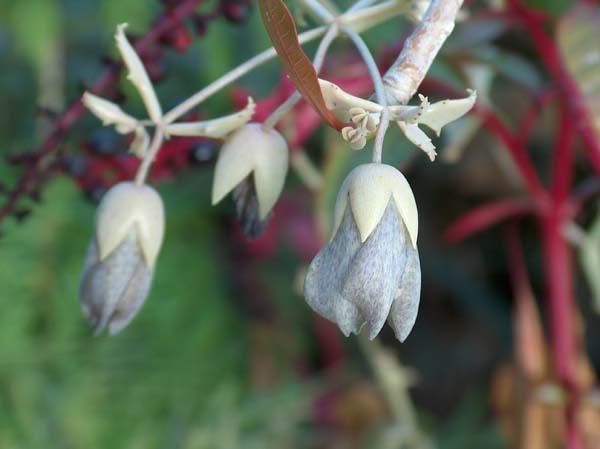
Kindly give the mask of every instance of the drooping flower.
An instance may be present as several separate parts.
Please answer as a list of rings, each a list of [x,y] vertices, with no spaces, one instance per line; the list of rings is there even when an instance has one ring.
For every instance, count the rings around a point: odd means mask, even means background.
[[[415,322],[419,303],[421,279],[419,256],[416,244],[418,228],[418,215],[412,190],[403,175],[392,166],[381,164],[365,164],[357,167],[349,174],[341,188],[336,201],[334,229],[332,239],[314,258],[307,273],[304,291],[306,300],[312,309],[324,317],[336,323],[345,336],[359,332],[365,325],[369,338],[373,339],[380,331],[387,319],[394,330],[396,336],[401,342],[406,339]]]
[[[249,123],[230,135],[221,149],[216,163],[212,194],[212,205],[218,204],[228,193],[233,191],[237,210],[243,226],[249,235],[256,237],[264,227],[264,223],[282,191],[288,167],[288,150],[286,142],[276,130],[265,130],[260,123]]]
[[[116,334],[129,324],[145,301],[151,286],[155,263],[161,246],[164,233],[164,213],[162,200],[155,190],[145,185],[139,186],[130,182],[124,182],[116,185],[107,192],[100,203],[96,216],[95,233],[86,256],[80,288],[80,301],[83,313],[93,326],[96,335],[100,334],[107,326],[110,335]]]

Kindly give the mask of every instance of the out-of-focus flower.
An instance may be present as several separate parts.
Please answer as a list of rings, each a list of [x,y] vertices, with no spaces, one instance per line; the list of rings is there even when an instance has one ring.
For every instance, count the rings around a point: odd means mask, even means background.
[[[238,215],[242,220],[242,226],[250,236],[257,236],[264,227],[264,223],[278,198],[283,188],[288,166],[288,150],[286,142],[276,130],[264,130],[261,124],[251,123],[244,126],[231,135],[226,141],[220,152],[216,163],[212,194],[212,205],[218,204],[229,192],[233,191]]]
[[[110,336],[118,333],[132,320],[146,299],[150,289],[156,260],[162,243],[164,232],[164,212],[162,200],[155,190],[145,185],[139,186],[130,182],[124,182],[116,185],[106,193],[99,206],[96,217],[95,234],[86,256],[80,288],[80,300],[83,313],[94,327],[95,335],[100,334],[107,326]]]
[[[337,197],[333,238],[312,261],[306,278],[304,291],[307,302],[317,313],[336,323],[346,336],[358,332],[365,324],[369,338],[374,339],[388,319],[399,341],[404,341],[412,329],[417,315],[420,293],[421,276],[418,251],[416,247],[418,228],[418,215],[412,190],[403,175],[392,166],[381,164],[365,164],[356,168],[348,175]]]

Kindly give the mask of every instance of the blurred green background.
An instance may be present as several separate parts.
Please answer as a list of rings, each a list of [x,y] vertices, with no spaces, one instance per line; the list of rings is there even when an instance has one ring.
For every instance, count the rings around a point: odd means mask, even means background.
[[[92,232],[94,207],[67,177],[52,182],[28,221],[4,223],[0,249],[0,449],[111,448],[141,449],[370,448],[438,447],[444,449],[505,447],[490,410],[488,395],[490,379],[498,363],[510,355],[510,291],[507,285],[502,245],[495,236],[451,249],[441,243],[440,232],[458,212],[491,192],[478,188],[481,174],[465,183],[464,176],[492,163],[480,155],[475,158],[476,167],[432,166],[420,159],[410,170],[423,221],[420,237],[424,282],[421,312],[414,333],[402,348],[386,330],[380,340],[412,370],[392,366],[382,370],[403,379],[416,377],[414,394],[421,431],[412,430],[405,396],[385,396],[385,383],[376,375],[381,364],[368,357],[380,349],[354,339],[342,340],[345,357],[342,370],[324,366],[315,330],[315,319],[294,286],[304,262],[284,244],[271,259],[254,263],[251,273],[263,287],[255,292],[240,291],[225,222],[231,217],[232,205],[212,209],[209,204],[211,170],[195,169],[159,186],[167,208],[167,232],[150,298],[132,324],[117,337],[94,337],[80,313],[77,290],[84,254]],[[100,56],[115,53],[112,38],[116,23],[129,22],[132,33],[143,33],[160,10],[158,2],[146,0],[0,0],[0,155],[20,153],[39,144],[48,126],[37,112],[38,104],[59,109],[79,93],[79,82],[92,82],[102,69]],[[167,108],[269,44],[255,9],[246,23],[237,26],[220,19],[183,55],[167,52],[169,75],[157,90]],[[503,92],[507,103],[543,77],[526,55],[513,54],[489,43],[495,38],[488,22],[454,37],[455,51],[468,47],[482,59],[501,66],[500,86],[511,84],[513,90]],[[279,77],[278,65],[271,63],[245,78],[241,84],[264,96]],[[397,41],[403,32],[400,20],[367,34],[367,41],[376,48]],[[363,157],[352,153],[335,162],[329,188],[334,195],[343,174]],[[67,139],[66,151],[76,151],[79,142],[99,124],[88,116]],[[394,130],[385,146],[398,150],[389,158],[399,163],[413,152]],[[203,110],[212,116],[232,110],[227,91],[208,101]],[[328,135],[321,131],[307,148],[315,160],[326,159]],[[432,72],[456,83],[450,65],[441,60]],[[3,183],[12,184],[19,171],[3,164],[0,173]],[[247,304],[267,302],[277,310],[264,316]],[[131,94],[127,110],[142,111],[140,101]],[[495,189],[519,189],[500,176]],[[551,12],[563,10],[565,2],[546,2]],[[404,445],[402,432],[420,437],[411,445]],[[398,415],[388,411],[396,406],[405,411]],[[290,185],[297,187],[298,180],[291,176]],[[478,145],[491,145],[481,137]]]

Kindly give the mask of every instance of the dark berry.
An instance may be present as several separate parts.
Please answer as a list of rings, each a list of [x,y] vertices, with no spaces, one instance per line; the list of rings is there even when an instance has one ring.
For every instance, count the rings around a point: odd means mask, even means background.
[[[124,137],[111,128],[99,128],[93,132],[86,144],[87,149],[99,155],[111,155],[122,151],[125,146]]]

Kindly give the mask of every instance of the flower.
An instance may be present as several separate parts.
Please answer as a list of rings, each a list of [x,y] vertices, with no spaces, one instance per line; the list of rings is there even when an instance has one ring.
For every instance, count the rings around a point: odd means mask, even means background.
[[[155,190],[145,185],[140,186],[130,182],[125,182],[116,185],[105,194],[97,210],[95,233],[86,255],[80,289],[80,301],[83,313],[94,327],[95,335],[99,334],[107,327],[110,335],[116,334],[129,324],[147,298],[152,281],[155,263],[161,246],[164,233],[164,213],[162,200]]]
[[[335,223],[332,239],[314,258],[307,273],[304,290],[306,301],[312,309],[324,317],[336,323],[345,336],[358,332],[365,324],[370,339],[374,339],[388,319],[399,341],[405,341],[416,320],[420,294],[420,263],[416,243],[418,228],[418,215],[413,194],[407,181],[399,171],[388,165],[374,163],[361,165],[354,169],[345,180],[338,195],[335,208]]]
[[[128,72],[128,78],[136,88],[142,99],[152,125],[162,130],[166,137],[175,136],[198,136],[214,138],[222,138],[234,130],[248,122],[254,113],[255,104],[252,98],[248,97],[246,107],[235,113],[215,119],[201,121],[173,123],[163,113],[162,108],[153,85],[140,58],[128,40],[125,33],[128,24],[119,24],[115,36],[116,44]],[[86,91],[82,98],[83,104],[107,126],[114,125],[117,132],[124,134],[135,133],[129,150],[138,157],[143,158],[150,144],[150,139],[143,120],[139,120],[123,111],[119,105]]]
[[[424,125],[431,129],[439,136],[443,127],[465,115],[474,106],[477,96],[474,90],[468,89],[468,96],[462,99],[444,100],[431,104],[426,96],[419,95],[420,105],[399,105],[387,107],[393,120],[395,121],[406,138],[427,154],[432,162],[437,155],[435,147],[428,136],[418,125]],[[326,106],[344,121],[351,120],[354,126],[349,126],[342,129],[342,137],[349,142],[352,149],[358,150],[364,148],[369,138],[375,134],[379,125],[380,116],[384,107],[375,102],[351,95],[335,84],[324,80],[319,80],[320,85]]]
[[[229,192],[234,191],[238,215],[243,221],[242,225],[249,235],[257,236],[264,227],[264,223],[277,200],[283,188],[288,167],[288,147],[282,136],[275,130],[265,130],[260,123],[248,123],[229,136],[221,150],[216,163],[212,194],[212,205],[218,204]]]

